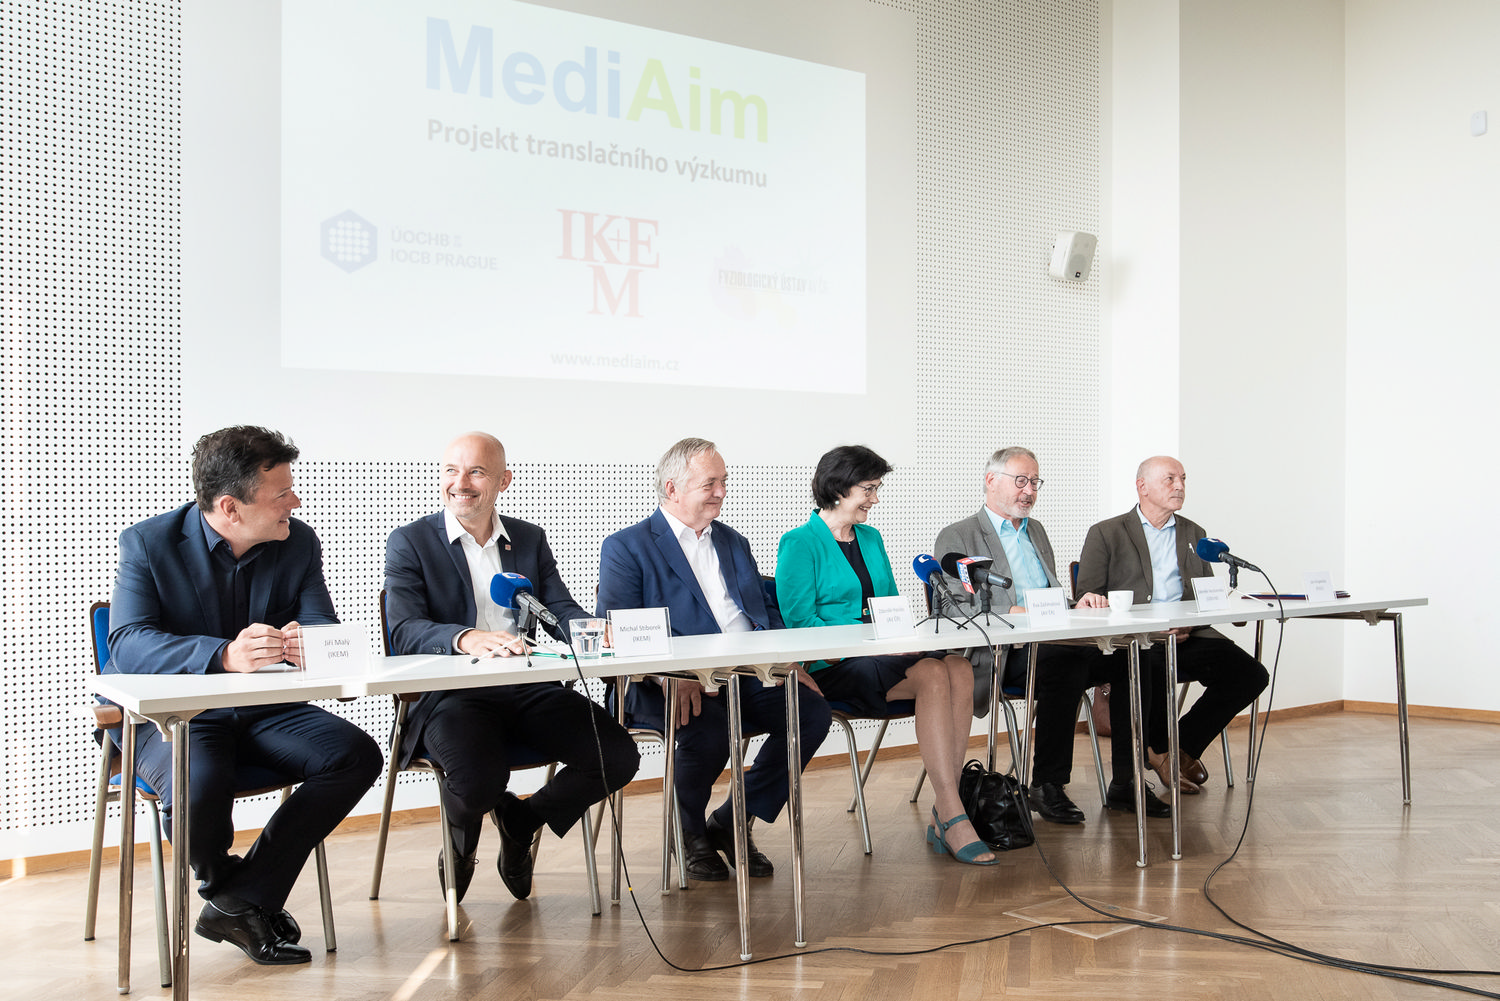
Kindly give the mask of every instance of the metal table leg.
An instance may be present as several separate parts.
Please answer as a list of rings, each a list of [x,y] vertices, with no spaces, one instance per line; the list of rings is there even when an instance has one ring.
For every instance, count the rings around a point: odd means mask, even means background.
[[[174,877],[176,917],[174,932],[173,1001],[187,1001],[189,994],[189,960],[190,956],[188,923],[189,895],[191,879],[189,867],[190,841],[189,779],[190,775],[189,719],[175,716],[169,722],[170,736],[173,746],[173,834]]]
[[[1143,764],[1144,727],[1142,715],[1140,672],[1140,644],[1138,638],[1132,637],[1128,650],[1128,681],[1131,715],[1132,756],[1138,840],[1138,853],[1137,866],[1143,868],[1147,866],[1146,816],[1145,812]]]
[[[743,727],[739,684],[737,676],[730,676],[725,683],[728,701],[730,735],[731,799],[734,828],[735,870],[741,948],[740,957],[743,962],[751,959],[749,928],[748,868],[746,861],[748,854],[746,827],[746,807],[744,785],[744,762],[742,744]]]
[[[787,728],[788,812],[791,831],[794,905],[794,946],[801,948],[807,945],[804,929],[804,875],[802,809],[800,783],[801,773],[800,750],[800,722],[799,709],[800,685],[798,670],[794,668],[785,678]]]
[[[121,756],[121,785],[120,794],[121,816],[119,867],[118,962],[117,990],[121,995],[130,993],[130,956],[132,925],[133,893],[135,797],[135,758],[136,724],[131,714],[126,711],[123,715]]]
[[[1167,753],[1169,760],[1171,820],[1173,841],[1172,858],[1179,861],[1182,857],[1180,817],[1181,811],[1179,726],[1176,701],[1171,694],[1177,692],[1178,663],[1177,658],[1177,638],[1175,632],[1168,632],[1166,640],[1166,678],[1165,691],[1169,700],[1169,707],[1166,713],[1168,742]]]

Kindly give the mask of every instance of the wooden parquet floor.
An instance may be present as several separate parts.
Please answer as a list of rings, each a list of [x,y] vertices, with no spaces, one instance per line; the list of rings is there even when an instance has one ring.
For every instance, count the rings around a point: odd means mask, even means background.
[[[1082,828],[1038,824],[1039,847],[1008,854],[998,866],[975,869],[928,853],[923,842],[927,806],[905,801],[918,767],[914,758],[890,758],[877,766],[868,789],[876,853],[862,855],[856,819],[843,809],[850,791],[847,769],[820,767],[806,775],[807,950],[792,949],[791,879],[784,823],[757,827],[757,839],[779,865],[778,875],[752,887],[754,965],[739,967],[733,883],[703,884],[662,897],[658,891],[659,798],[643,794],[629,798],[626,843],[641,914],[668,961],[695,972],[676,970],[657,954],[628,898],[599,917],[589,915],[579,834],[544,841],[532,900],[515,902],[486,858],[462,908],[464,941],[447,943],[435,874],[436,823],[413,823],[393,829],[381,900],[366,899],[374,832],[340,832],[329,843],[340,947],[336,954],[322,953],[315,881],[306,873],[289,905],[302,921],[315,960],[297,969],[256,968],[230,947],[194,939],[192,993],[197,999],[261,999],[551,999],[631,1001],[792,998],[959,1001],[1001,995],[1029,998],[1421,999],[1458,996],[1450,990],[1324,967],[1202,935],[1113,924],[1041,929],[1031,921],[1098,918],[1069,900],[1060,882],[1087,899],[1210,932],[1238,932],[1203,896],[1204,878],[1235,847],[1245,815],[1250,787],[1226,788],[1217,751],[1205,757],[1213,776],[1203,795],[1184,799],[1184,860],[1170,862],[1168,823],[1151,821],[1152,867],[1135,868],[1133,818],[1101,810],[1083,737],[1079,739],[1071,794],[1089,816]],[[1361,961],[1450,969],[1500,969],[1500,727],[1474,722],[1412,720],[1414,804],[1401,806],[1395,720],[1390,717],[1346,713],[1273,722],[1257,780],[1252,822],[1238,856],[1213,880],[1212,895],[1238,920],[1298,945]],[[5,958],[0,998],[101,999],[115,994],[115,908],[108,878],[95,943],[80,940],[86,872],[74,868],[0,882]],[[157,998],[148,869],[138,868],[133,994]],[[1500,975],[1440,978],[1500,994]],[[1242,780],[1244,729],[1232,747]],[[993,941],[939,950],[946,943],[988,937]]]

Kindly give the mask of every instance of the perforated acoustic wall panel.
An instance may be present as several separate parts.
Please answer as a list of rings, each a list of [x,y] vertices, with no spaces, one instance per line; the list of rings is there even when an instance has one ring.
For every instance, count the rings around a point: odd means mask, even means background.
[[[3,492],[0,581],[0,859],[83,848],[92,816],[92,745],[82,714],[92,668],[84,620],[90,602],[110,595],[120,529],[188,499],[188,470],[182,442],[209,428],[181,428],[178,218],[180,9],[177,3],[3,0],[4,107],[0,186],[0,288],[3,292]],[[917,579],[905,569],[945,525],[978,509],[983,461],[999,445],[1022,443],[1038,451],[1046,484],[1037,510],[1064,561],[1073,557],[1098,509],[1091,476],[1097,465],[1099,289],[1104,256],[1087,284],[1060,283],[1044,275],[1052,236],[1063,230],[1099,231],[1099,15],[1096,2],[870,2],[912,13],[917,22],[918,233],[914,465],[894,471],[871,522],[882,530],[905,595],[919,608]],[[437,509],[437,462],[348,462],[309,454],[295,467],[304,517],[323,539],[328,580],[342,617],[362,624],[378,650],[376,602],[389,530]],[[646,465],[555,463],[545,455],[514,455],[514,483],[499,503],[504,512],[545,525],[569,587],[581,604],[591,605],[601,539],[654,509],[654,470]],[[749,536],[762,569],[773,572],[777,540],[811,512],[808,466],[739,466],[729,454],[732,487],[723,518]],[[385,741],[391,708],[380,699],[331,706]],[[435,449],[455,429],[433,419]],[[233,422],[232,374],[226,373],[226,423]]]

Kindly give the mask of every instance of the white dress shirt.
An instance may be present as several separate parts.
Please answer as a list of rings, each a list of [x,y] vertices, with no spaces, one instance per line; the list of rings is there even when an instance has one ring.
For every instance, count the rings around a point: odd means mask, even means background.
[[[460,540],[467,561],[477,614],[474,629],[515,633],[515,618],[513,609],[499,607],[490,597],[490,583],[495,575],[503,572],[500,550],[502,544],[508,549],[510,541],[497,514],[491,511],[492,524],[488,540],[482,547],[449,510],[444,510],[445,526],[449,542]],[[469,629],[464,629],[454,638],[454,649],[458,650],[457,641]]]
[[[664,509],[662,513],[682,549],[695,577],[722,632],[752,631],[754,625],[728,591],[716,549],[712,541],[712,523],[699,534]]]

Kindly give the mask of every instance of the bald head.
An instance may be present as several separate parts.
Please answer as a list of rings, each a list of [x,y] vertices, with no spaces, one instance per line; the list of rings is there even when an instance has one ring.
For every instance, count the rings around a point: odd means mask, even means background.
[[[470,432],[455,438],[445,449],[441,461],[440,490],[444,506],[481,545],[486,543],[491,533],[496,496],[508,487],[512,476],[507,467],[504,446],[495,436],[482,432]]]
[[[1136,487],[1141,512],[1152,525],[1158,528],[1162,527],[1170,516],[1184,506],[1186,471],[1178,460],[1169,456],[1153,456],[1143,461],[1137,469]]]

